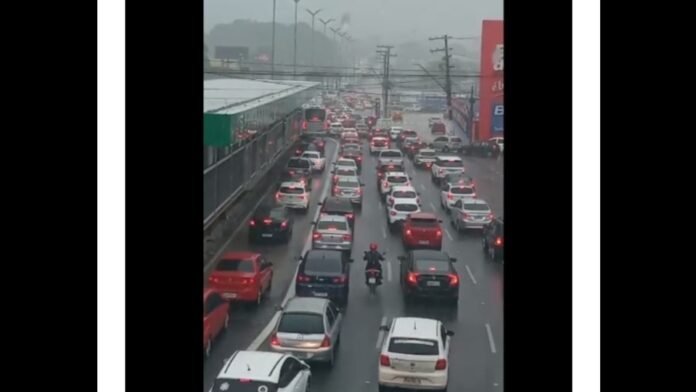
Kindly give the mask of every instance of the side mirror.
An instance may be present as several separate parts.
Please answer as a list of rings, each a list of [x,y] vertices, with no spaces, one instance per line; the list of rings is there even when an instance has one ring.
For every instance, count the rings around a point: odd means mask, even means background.
[[[383,331],[388,332],[389,330],[389,326],[385,325],[381,325],[379,328],[380,331]]]
[[[316,221],[312,221],[311,224],[311,225],[315,225],[318,223]]]
[[[452,337],[450,336],[454,336],[454,332],[450,330],[447,330],[446,335]]]
[[[302,368],[305,370],[311,370],[311,368],[306,362],[302,361],[299,362],[302,364]]]

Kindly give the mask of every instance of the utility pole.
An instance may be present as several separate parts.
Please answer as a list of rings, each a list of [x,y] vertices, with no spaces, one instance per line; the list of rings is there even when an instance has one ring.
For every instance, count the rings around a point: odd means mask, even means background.
[[[276,18],[276,0],[273,0],[273,13],[272,34],[272,38],[271,59],[271,79],[274,79],[275,57],[275,40]]]
[[[474,107],[476,100],[474,93],[474,87],[472,84],[471,88],[469,100],[469,118],[467,122],[467,137],[469,138],[469,142],[473,144],[473,129],[474,111]]]
[[[340,48],[338,48],[338,45],[336,39],[336,35],[339,31],[340,33],[340,27],[339,29],[335,29],[331,26],[330,29],[333,33],[333,38],[334,44],[336,47],[336,56],[334,59],[334,64],[339,65],[337,59],[338,61],[338,56],[340,53]],[[337,76],[334,80],[334,85],[337,90],[338,90],[338,78]]]
[[[392,54],[390,50],[394,47],[390,45],[378,45],[379,51],[378,49],[377,53],[383,56],[383,88],[383,104],[382,102],[383,110],[383,118],[386,118],[388,115],[388,101],[390,85],[389,78],[389,67],[391,57],[396,57],[396,54]]]
[[[452,91],[450,73],[450,69],[454,67],[451,67],[449,62],[451,55],[449,54],[448,39],[453,37],[449,36],[445,34],[445,35],[437,37],[433,37],[429,38],[430,41],[437,40],[444,40],[444,48],[435,49],[429,51],[432,53],[445,51],[445,58],[444,56],[445,63],[445,70],[446,74],[445,87],[448,114],[447,118],[452,121]]]
[[[317,11],[312,11],[308,9],[305,10],[312,16],[312,29],[311,50],[311,62],[312,68],[315,64],[314,59],[314,38],[315,32],[314,28],[315,16],[322,10],[320,9],[315,10]]]
[[[295,4],[294,35],[294,40],[293,61],[293,80],[297,80],[296,79],[297,51],[297,6],[300,0],[294,0]]]

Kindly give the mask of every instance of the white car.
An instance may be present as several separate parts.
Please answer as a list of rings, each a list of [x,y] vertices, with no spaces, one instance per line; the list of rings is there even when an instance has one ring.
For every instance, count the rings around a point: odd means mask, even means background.
[[[489,142],[493,142],[498,145],[501,153],[503,152],[504,146],[504,138],[502,137],[494,137],[489,139]]]
[[[307,212],[309,205],[309,193],[306,189],[304,184],[299,182],[283,182],[275,196],[278,205],[287,207],[300,209],[304,212]]]
[[[311,375],[311,370],[309,365],[292,355],[282,353],[259,351],[236,351],[225,363],[215,380],[214,385],[208,392],[243,391],[304,392],[308,392]]]
[[[410,200],[398,200],[392,205],[387,207],[387,216],[389,227],[392,231],[394,229],[396,224],[405,221],[408,215],[415,213],[421,212],[420,207],[416,201]]]
[[[354,159],[348,158],[339,158],[334,165],[336,170],[349,168],[350,169],[355,169],[356,173],[360,173],[360,170],[356,163]]]
[[[323,172],[325,168],[326,158],[322,157],[318,151],[305,151],[301,156],[301,158],[309,159],[312,164],[315,171]]]
[[[432,181],[438,183],[444,178],[446,174],[457,173],[464,173],[465,170],[462,159],[458,156],[449,155],[445,156],[437,156],[435,161],[431,167],[431,177]]]
[[[341,123],[339,122],[334,122],[330,124],[330,131],[329,129],[330,134],[335,135],[340,135],[343,131],[343,127]]]
[[[428,125],[431,126],[432,126],[433,123],[441,121],[441,118],[439,117],[430,117],[428,120]]]
[[[420,167],[430,168],[436,160],[436,156],[437,154],[435,150],[431,149],[421,149],[414,157],[414,162],[415,166]]]
[[[396,149],[386,149],[379,152],[378,159],[378,166],[380,166],[388,164],[403,165],[404,157],[403,159],[403,154],[400,150]]]
[[[381,326],[380,329],[387,332],[380,353],[378,373],[378,386],[379,392],[394,387],[418,390],[447,390],[448,382],[449,356],[451,341],[450,337],[455,334],[451,331],[447,330],[441,322],[433,319],[405,317],[398,317],[393,320],[390,326]]]
[[[400,134],[404,129],[403,127],[399,126],[392,126],[390,130],[390,136],[391,140],[397,140]]]
[[[459,200],[468,199],[476,199],[476,194],[475,187],[471,185],[459,184],[444,184],[442,189],[440,197],[441,205],[444,209],[449,211]]]
[[[390,191],[387,196],[386,201],[387,205],[390,206],[397,202],[402,200],[406,200],[415,201],[420,207],[421,201],[418,193],[413,186],[408,185],[406,186],[392,186]]]
[[[355,139],[359,139],[359,135],[356,128],[344,128],[342,133],[341,134],[341,140],[344,140],[350,138]]]
[[[371,142],[370,145],[370,153],[373,154],[378,153],[382,151],[388,150],[390,148],[390,144],[388,139],[383,137],[374,137]]]
[[[390,192],[393,186],[406,186],[410,185],[410,180],[407,174],[403,172],[386,172],[383,179],[380,183],[380,194],[385,195]]]

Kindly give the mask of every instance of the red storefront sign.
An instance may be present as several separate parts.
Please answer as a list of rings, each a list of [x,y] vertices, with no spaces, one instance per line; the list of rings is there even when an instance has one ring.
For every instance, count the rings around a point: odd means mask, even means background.
[[[482,24],[482,41],[480,71],[479,112],[478,137],[474,140],[485,140],[497,136],[503,136],[503,107],[504,103],[503,52],[504,35],[503,30],[503,20],[484,20]]]

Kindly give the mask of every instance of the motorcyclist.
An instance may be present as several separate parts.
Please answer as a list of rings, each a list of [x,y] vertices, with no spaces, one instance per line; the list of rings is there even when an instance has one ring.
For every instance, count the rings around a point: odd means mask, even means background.
[[[384,261],[384,257],[378,250],[378,245],[375,243],[370,243],[369,248],[370,250],[365,252],[363,259],[367,261],[366,265],[365,270],[374,269],[379,270],[378,284],[382,284],[382,270],[381,261]],[[366,271],[365,275],[365,283],[368,284],[368,276]]]

